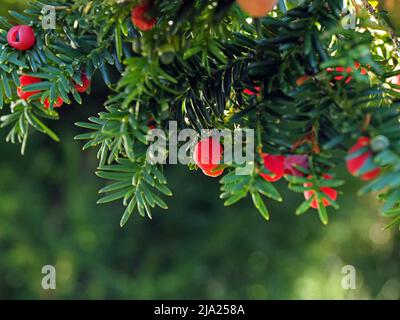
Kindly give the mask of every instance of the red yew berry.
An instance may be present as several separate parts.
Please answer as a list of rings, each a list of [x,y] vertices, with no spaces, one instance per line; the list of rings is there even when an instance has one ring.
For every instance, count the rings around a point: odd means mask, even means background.
[[[150,16],[149,13],[150,5],[146,3],[143,3],[133,8],[131,12],[131,19],[133,24],[141,30],[143,31],[147,31],[151,30],[154,26],[156,24],[157,20],[156,18]]]
[[[53,106],[53,108],[60,108],[63,104],[64,103],[62,99],[63,98],[58,97],[56,101]],[[44,100],[44,105],[46,109],[50,108],[50,103],[49,98],[46,98],[45,102]]]
[[[147,127],[151,130],[156,129],[157,127],[157,123],[155,119],[153,119],[155,118],[151,116],[151,118],[150,116],[147,122]]]
[[[334,77],[334,80],[339,81],[345,79],[345,83],[347,84],[352,80],[352,76],[350,75],[353,71],[354,70],[350,67],[345,68],[343,67],[338,67],[334,68],[328,68],[327,71],[329,72],[333,72],[342,73],[342,75],[338,75]],[[343,73],[347,73],[349,75],[343,75]]]
[[[220,142],[212,138],[206,138],[197,143],[194,149],[193,158],[194,156],[194,161],[197,165],[200,168],[204,171],[210,172],[217,167],[222,159],[223,148]]]
[[[367,137],[360,137],[357,141],[355,145],[349,150],[348,154],[348,158],[346,161],[347,169],[353,176],[360,177],[360,179],[366,181],[371,180],[377,177],[381,170],[379,167],[373,169],[360,175],[358,172],[365,165],[367,161],[372,161],[373,155],[372,151],[370,147],[370,139]],[[361,148],[365,148],[365,151],[360,154],[356,156],[351,155],[356,152],[359,153]]]
[[[88,78],[84,72],[81,77],[82,85],[75,83],[75,88],[79,93],[83,93],[87,91],[90,88],[91,82]]]
[[[266,180],[270,182],[274,182],[279,180],[283,177],[284,173],[284,165],[285,157],[280,155],[276,155],[264,154],[262,155],[264,166],[267,170],[271,172],[272,173],[265,174],[267,173],[260,173],[260,176]]]
[[[320,187],[319,190],[321,192],[325,195],[324,196],[322,200],[322,203],[324,207],[330,206],[331,204],[328,199],[333,200],[331,201],[336,201],[338,193],[336,190],[330,187]],[[304,196],[306,200],[308,200],[313,197],[314,197],[309,206],[315,209],[318,209],[319,205],[317,200],[314,196],[316,191],[312,190],[307,190],[305,191],[304,192]],[[323,179],[328,180],[332,179],[332,176],[331,176],[327,174],[323,174]],[[308,183],[304,183],[304,187],[312,187],[313,184],[310,182],[306,182]],[[312,176],[307,177],[312,179]]]
[[[253,95],[257,94],[258,95],[260,93],[261,87],[257,86],[253,88],[255,89],[254,90],[248,89],[247,88],[243,90],[243,94],[244,93],[248,95]]]
[[[360,72],[362,75],[366,75],[368,73],[366,69],[365,68],[361,68]],[[361,65],[359,62],[355,62],[355,69],[358,70],[360,69]],[[370,67],[369,65],[368,67]]]
[[[7,40],[10,46],[18,50],[23,51],[27,50],[33,47],[35,42],[35,37],[33,29],[29,26],[25,25],[17,25],[19,26],[15,26],[10,29],[7,35]]]
[[[299,77],[296,81],[297,86],[302,86],[305,82],[311,78],[310,76],[306,75]]]
[[[365,68],[362,68],[360,63],[359,62],[355,62],[354,66],[354,70],[352,67],[343,67],[329,68],[325,69],[329,72],[333,72],[335,71],[342,74],[343,75],[338,75],[333,78],[337,81],[340,81],[345,79],[345,84],[346,84],[350,83],[353,77],[351,74],[360,69],[360,73],[363,75],[367,75],[367,72]]]
[[[284,163],[284,174],[289,175],[300,177],[304,176],[304,173],[297,169],[296,166],[303,168],[307,170],[309,168],[308,157],[307,155],[290,155],[285,158]]]
[[[251,16],[256,18],[260,18],[266,15],[273,9],[277,2],[277,0],[236,0],[237,4],[241,7],[240,8]]]
[[[33,95],[37,94],[41,92],[43,92],[39,90],[30,92],[23,91],[23,89],[22,87],[41,82],[42,80],[39,78],[33,76],[25,75],[21,75],[19,79],[20,83],[20,87],[17,88],[17,92],[18,96],[22,99],[27,100]]]
[[[400,86],[400,75],[395,75],[397,76],[392,77],[389,79],[390,83],[398,86],[399,84]],[[396,88],[392,89],[395,91],[400,92],[400,89]]]
[[[224,169],[219,169],[221,170],[203,170],[203,172],[206,176],[213,177],[217,177],[221,176],[224,172]]]

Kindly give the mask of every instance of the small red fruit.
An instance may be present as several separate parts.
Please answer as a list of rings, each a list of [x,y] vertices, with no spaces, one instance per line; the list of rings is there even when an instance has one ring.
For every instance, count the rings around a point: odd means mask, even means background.
[[[329,72],[333,72],[335,71],[339,73],[342,73],[342,75],[338,75],[333,78],[337,81],[340,81],[345,79],[345,84],[346,84],[350,83],[353,77],[352,74],[356,71],[360,69],[360,73],[363,75],[367,75],[368,71],[364,68],[360,66],[362,65],[358,62],[355,62],[354,66],[354,70],[352,67],[347,67],[345,68],[343,67],[329,68],[325,69]]]
[[[62,99],[63,98],[58,97],[56,101],[53,106],[53,108],[60,108],[63,104],[64,103]],[[44,102],[44,105],[46,109],[50,108],[50,103],[49,98],[46,98]]]
[[[262,17],[266,15],[273,9],[277,2],[277,0],[236,0],[241,9],[253,17],[258,18]]]
[[[345,79],[345,83],[348,84],[352,79],[351,72],[352,74],[353,70],[351,67],[343,68],[345,67],[337,67],[335,68],[328,68],[327,71],[330,72],[336,72],[341,73],[342,75],[338,75],[334,77],[334,80],[339,81]],[[347,73],[346,77],[344,74],[342,73]]]
[[[260,93],[261,87],[257,86],[253,88],[255,89],[253,90],[247,89],[247,88],[243,90],[243,94],[244,93],[248,95],[253,95],[257,94],[258,95]]]
[[[305,82],[311,78],[310,76],[306,75],[299,77],[296,81],[297,86],[302,86]]]
[[[328,199],[326,198],[328,198],[333,201],[336,201],[338,194],[338,193],[335,189],[328,187],[320,187],[319,191],[323,193],[325,195],[322,200],[322,203],[324,207],[330,206],[331,205]],[[306,190],[308,191],[304,191],[304,196],[306,200],[308,200],[314,196],[316,191],[312,190]],[[315,198],[310,202],[310,207],[315,208],[313,209],[318,209],[319,205],[317,199]],[[332,176],[331,176],[327,174],[323,174],[323,179],[328,180],[332,179]],[[310,182],[306,182],[308,183],[304,183],[304,187],[312,187],[312,183]],[[307,177],[311,179],[312,176]]]
[[[151,118],[150,116],[147,122],[147,127],[151,130],[156,129],[157,127],[157,123],[155,119],[153,119],[155,118],[151,116]]]
[[[308,156],[306,155],[290,155],[285,158],[284,163],[284,174],[289,175],[300,177],[304,176],[304,173],[299,170],[294,166],[297,166],[303,168],[307,170],[309,167]]]
[[[375,179],[379,174],[381,170],[379,167],[366,172],[360,176],[358,172],[364,165],[368,161],[372,161],[373,155],[372,151],[370,148],[370,139],[367,137],[360,137],[357,141],[355,145],[349,150],[348,155],[349,157],[353,153],[357,152],[362,148],[366,148],[365,152],[355,157],[350,158],[346,161],[347,169],[353,176],[360,177],[360,179],[366,181]]]
[[[82,85],[75,83],[75,88],[79,93],[83,93],[87,91],[90,88],[91,82],[88,78],[84,72],[81,77]]]
[[[144,31],[148,31],[152,29],[157,22],[156,18],[150,16],[148,12],[150,8],[150,4],[144,3],[133,8],[131,12],[131,19],[133,24],[141,30]]]
[[[18,96],[22,99],[27,100],[33,95],[37,94],[41,92],[43,92],[39,90],[30,92],[23,91],[23,89],[22,87],[41,82],[42,80],[39,78],[33,76],[25,75],[21,75],[19,79],[20,83],[20,87],[17,88],[17,92]]]
[[[221,176],[224,172],[224,169],[220,169],[222,170],[203,170],[203,172],[206,176],[213,177],[217,177]]]
[[[368,74],[367,70],[365,68],[361,68],[360,72],[363,76],[364,75]],[[355,62],[355,69],[358,70],[360,69],[361,65],[359,62]]]
[[[390,83],[397,85],[400,85],[400,75],[395,75],[397,76],[392,77],[389,79]],[[400,92],[400,89],[396,88],[395,88],[392,90],[399,92]]]
[[[7,35],[7,40],[10,46],[18,50],[23,51],[27,50],[33,47],[35,42],[35,37],[33,29],[29,26],[25,25],[18,25],[13,27],[9,30],[9,31]]]
[[[284,165],[285,157],[280,155],[276,155],[264,154],[262,156],[263,158],[264,166],[267,170],[271,172],[271,173],[266,174],[264,173],[260,173],[260,176],[266,180],[270,182],[274,182],[279,180],[283,177],[284,173]]]
[[[194,156],[194,161],[198,166],[200,168],[204,171],[209,172],[217,167],[222,159],[223,148],[220,142],[212,138],[206,138],[197,143],[194,149],[193,158]]]

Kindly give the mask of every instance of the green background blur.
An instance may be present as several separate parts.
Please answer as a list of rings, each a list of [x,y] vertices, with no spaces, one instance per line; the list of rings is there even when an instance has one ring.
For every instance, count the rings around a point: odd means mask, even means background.
[[[123,229],[118,226],[123,209],[119,204],[100,206],[96,205],[97,191],[104,183],[93,174],[97,164],[94,150],[83,153],[79,142],[72,139],[80,131],[72,123],[86,120],[88,116],[99,112],[105,96],[86,97],[82,106],[65,106],[61,112],[61,121],[50,123],[63,140],[58,144],[39,134],[32,135],[25,157],[20,156],[19,147],[4,143],[6,130],[0,131],[0,299],[264,299],[400,299],[399,232],[395,229],[382,232],[382,226],[388,222],[379,216],[378,206],[373,197],[356,197],[360,183],[343,172],[348,181],[340,199],[341,211],[329,210],[331,223],[325,228],[320,222],[316,213],[312,212],[298,218],[293,213],[302,196],[287,192],[284,183],[278,185],[286,200],[283,204],[269,203],[272,221],[265,223],[248,200],[229,208],[224,208],[219,198],[218,181],[178,166],[168,168],[166,173],[175,196],[169,200],[169,211],[156,211],[152,222],[135,214]],[[55,266],[57,271],[57,289],[48,291],[41,289],[42,267],[49,264]],[[341,286],[343,265],[353,265],[357,272],[357,290],[344,290]],[[5,15],[7,10],[25,2],[0,0],[0,14]],[[100,80],[93,84],[97,92],[108,92]]]

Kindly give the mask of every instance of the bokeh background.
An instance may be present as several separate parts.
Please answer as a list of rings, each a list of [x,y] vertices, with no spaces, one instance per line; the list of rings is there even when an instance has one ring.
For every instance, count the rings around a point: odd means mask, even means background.
[[[25,157],[19,155],[19,146],[4,143],[6,131],[0,131],[0,237],[0,298],[5,299],[302,299],[400,299],[400,250],[398,229],[383,231],[382,227],[389,222],[380,217],[378,205],[373,197],[356,197],[356,191],[361,185],[343,170],[342,174],[348,181],[340,199],[341,211],[330,210],[330,223],[326,227],[321,224],[315,212],[297,218],[293,212],[300,202],[301,196],[287,192],[284,183],[278,186],[286,200],[283,204],[269,203],[272,219],[268,224],[258,215],[249,200],[226,209],[218,199],[219,189],[218,181],[208,178],[197,172],[191,172],[184,167],[174,166],[167,168],[167,175],[175,196],[169,200],[169,211],[155,211],[153,222],[134,215],[123,229],[118,226],[123,209],[119,204],[100,206],[96,205],[97,191],[104,183],[93,174],[97,164],[94,150],[82,153],[80,143],[72,139],[80,131],[73,124],[99,112],[108,92],[101,81],[95,81],[94,86],[98,95],[87,97],[82,105],[65,106],[61,112],[61,121],[51,123],[62,139],[62,143],[55,143],[40,134],[32,135]],[[46,264],[55,265],[57,272],[57,290],[46,291],[41,288],[42,268]],[[344,290],[341,286],[343,265],[353,265],[357,272],[357,290]],[[23,8],[25,1],[0,1],[0,15],[7,15],[7,9]],[[396,6],[398,1],[387,1],[389,5]]]

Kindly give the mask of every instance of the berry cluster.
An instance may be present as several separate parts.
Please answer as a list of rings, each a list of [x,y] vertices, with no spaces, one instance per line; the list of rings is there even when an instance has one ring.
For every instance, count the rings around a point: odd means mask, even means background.
[[[16,50],[25,51],[30,49],[34,46],[35,42],[35,36],[34,31],[31,26],[23,25],[18,25],[11,28],[7,34],[7,38],[8,44]],[[28,100],[33,96],[38,95],[43,92],[40,90],[25,91],[24,87],[35,84],[40,83],[42,79],[32,76],[24,74],[19,77],[20,86],[17,89],[17,93],[18,97],[24,100]],[[82,85],[74,82],[74,86],[77,92],[82,93],[87,91],[90,87],[90,81],[84,72],[82,74],[81,79]],[[55,100],[53,108],[59,108],[63,105],[64,101],[61,97],[57,97],[56,102]],[[49,98],[46,98],[43,103],[45,109],[50,108],[50,102]]]
[[[269,173],[260,173],[261,177],[270,182],[275,182],[279,180],[285,175],[289,175],[299,177],[303,177],[309,168],[308,155],[292,155],[284,156],[280,155],[262,154],[264,167]],[[377,178],[382,169],[376,165],[373,160],[373,152],[371,148],[371,139],[363,136],[358,139],[355,145],[349,149],[346,161],[347,168],[350,174],[363,180],[368,181]],[[336,201],[338,193],[335,189],[328,187],[320,187],[319,189],[325,196],[322,203],[325,207],[331,205],[329,200]],[[307,189],[304,193],[305,200],[308,200],[313,197],[310,206],[315,209],[319,208],[317,200],[314,196],[316,191]],[[327,174],[323,174],[322,177],[325,180],[329,180],[333,177]],[[306,182],[303,187],[311,188],[314,185],[310,182]],[[306,178],[312,179],[311,174]]]
[[[25,91],[24,87],[42,82],[40,78],[28,75],[21,75],[19,79],[20,85],[17,89],[17,93],[20,98],[24,100],[27,100],[34,96],[41,94],[42,92],[41,90]],[[81,93],[86,92],[90,87],[90,81],[87,77],[85,73],[82,73],[81,79],[82,85],[74,82],[74,86],[76,90]],[[59,108],[63,105],[64,101],[61,97],[57,97],[53,107],[55,108]],[[50,107],[50,103],[49,98],[46,98],[43,104],[46,109]]]
[[[131,12],[131,19],[133,24],[140,30],[145,32],[153,29],[157,22],[157,18],[154,17],[153,8],[149,2],[145,0],[140,4],[134,7]],[[242,10],[254,18],[258,18],[263,17],[271,11],[276,5],[278,0],[236,0],[237,3]]]
[[[286,175],[297,177],[305,177],[309,169],[309,156],[304,154],[278,155],[263,153],[261,155],[264,168],[259,175],[268,182],[274,182],[278,181]],[[373,163],[373,153],[370,146],[370,138],[366,137],[360,137],[354,146],[349,149],[346,161],[348,171],[354,176],[358,177],[363,180],[371,180],[376,178],[382,170]],[[223,155],[223,147],[220,142],[212,138],[206,138],[197,143],[194,149],[193,159],[196,164],[202,170],[205,175],[212,177],[217,177],[223,174],[224,170],[220,165]],[[324,196],[322,203],[325,207],[330,206],[332,201],[336,201],[338,194],[336,190],[330,187],[323,186],[318,189]],[[312,199],[310,205],[313,209],[318,209],[319,204],[315,196],[316,192],[312,188],[314,183],[305,181],[304,186],[308,189],[304,191],[304,196],[306,200]],[[329,180],[333,177],[327,174],[322,174],[322,180]],[[307,175],[307,180],[312,180],[313,175]]]
[[[338,75],[334,76],[334,80],[339,81],[343,81],[344,79],[345,84],[346,84],[350,83],[353,77],[354,72],[355,72],[359,71],[361,75],[367,75],[367,70],[361,66],[359,62],[356,62],[353,69],[353,67],[341,67],[341,66],[334,68],[326,68],[327,72],[333,73],[334,72],[338,73]]]

